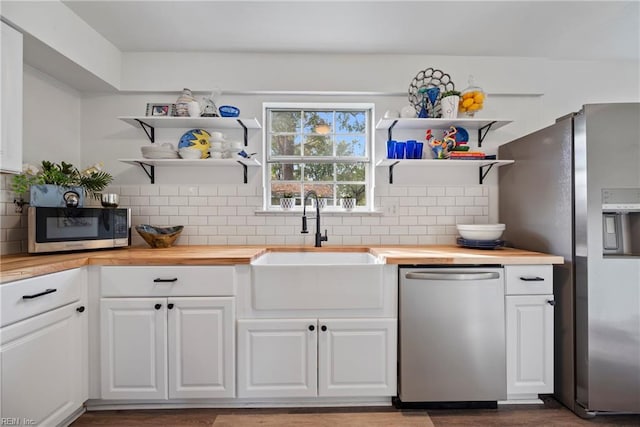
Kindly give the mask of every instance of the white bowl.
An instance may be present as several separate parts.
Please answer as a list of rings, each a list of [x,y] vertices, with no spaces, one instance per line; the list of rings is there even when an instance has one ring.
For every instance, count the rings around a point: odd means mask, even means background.
[[[178,152],[179,156],[184,159],[200,159],[202,156],[202,151],[198,149],[194,148],[187,147],[180,149]]]
[[[470,240],[484,240],[486,241],[499,240],[505,228],[505,224],[457,224],[456,226],[461,237]]]

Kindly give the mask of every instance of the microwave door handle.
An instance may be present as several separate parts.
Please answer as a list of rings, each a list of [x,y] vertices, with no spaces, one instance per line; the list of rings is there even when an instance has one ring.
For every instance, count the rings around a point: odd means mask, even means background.
[[[501,275],[497,272],[472,272],[466,273],[458,272],[454,273],[440,272],[410,272],[405,275],[406,279],[427,280],[452,280],[459,281],[482,280],[489,280],[498,279]]]

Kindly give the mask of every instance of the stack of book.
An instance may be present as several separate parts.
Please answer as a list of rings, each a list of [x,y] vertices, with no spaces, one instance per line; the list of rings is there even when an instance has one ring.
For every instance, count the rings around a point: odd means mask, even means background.
[[[485,159],[485,153],[478,151],[453,151],[449,153],[449,159],[475,160],[480,159]]]

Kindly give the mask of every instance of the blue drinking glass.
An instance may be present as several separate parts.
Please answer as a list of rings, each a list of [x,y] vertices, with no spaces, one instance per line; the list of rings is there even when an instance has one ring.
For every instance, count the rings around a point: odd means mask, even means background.
[[[403,159],[405,158],[405,154],[406,144],[405,142],[396,142],[395,149],[395,158],[398,159]]]
[[[415,149],[417,141],[415,140],[408,140],[406,143],[406,158],[409,159],[414,159],[415,157]]]
[[[388,140],[387,143],[387,157],[388,159],[392,159],[395,158],[396,142],[395,140]]]
[[[423,149],[424,143],[420,142],[416,142],[414,154],[413,158],[416,159],[422,159]]]

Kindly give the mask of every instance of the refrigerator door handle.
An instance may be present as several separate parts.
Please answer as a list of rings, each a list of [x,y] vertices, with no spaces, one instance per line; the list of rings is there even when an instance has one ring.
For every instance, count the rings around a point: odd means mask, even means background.
[[[410,272],[405,275],[406,279],[427,280],[450,280],[461,281],[484,280],[491,280],[500,278],[500,274],[496,272],[476,272],[464,273],[458,272],[454,273],[438,272]]]

